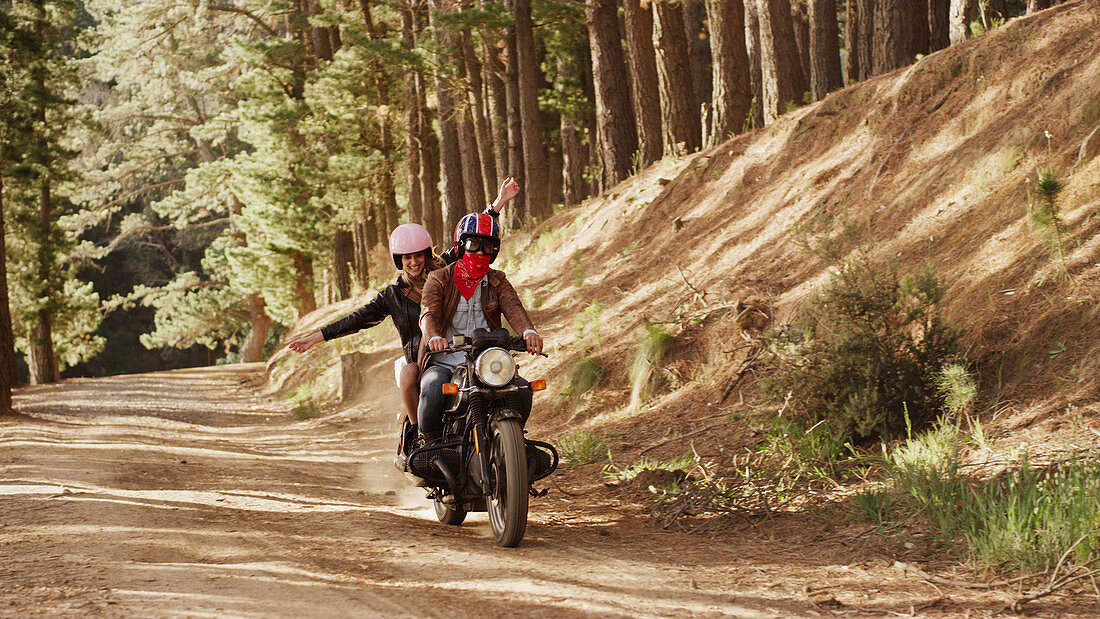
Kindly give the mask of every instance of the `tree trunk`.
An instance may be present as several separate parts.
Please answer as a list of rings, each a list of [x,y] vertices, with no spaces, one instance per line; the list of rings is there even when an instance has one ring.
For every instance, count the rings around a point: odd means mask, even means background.
[[[586,197],[597,195],[604,190],[602,175],[599,162],[599,134],[596,107],[583,108],[583,117],[577,120],[579,127],[583,127],[586,138],[584,142],[587,146],[587,153],[585,157],[586,177]],[[593,73],[594,65],[590,47],[586,45],[583,65],[580,68],[583,77],[581,83],[583,95],[587,101],[596,101],[596,94]],[[595,171],[590,173],[589,169]]]
[[[58,364],[52,341],[52,325],[50,315],[45,311],[38,311],[35,324],[30,334],[30,341],[28,355],[28,364],[30,372],[30,384],[37,385],[56,382],[60,380]]]
[[[295,274],[295,292],[297,299],[297,310],[299,319],[316,310],[317,306],[313,290],[314,278],[314,273],[312,259],[302,252],[294,252],[291,256]]]
[[[508,163],[508,176],[522,178],[524,169],[523,146],[523,137],[519,91],[518,56],[515,27],[510,27],[506,41],[506,70],[505,89],[507,108]],[[527,219],[527,201],[525,192],[521,191],[504,212],[505,229],[518,229]]]
[[[463,169],[462,173],[465,193],[465,202],[470,210],[485,202],[486,189],[481,158],[481,152],[484,146],[478,144],[476,110],[472,102],[473,79],[470,74],[471,61],[467,58],[466,31],[454,37],[455,45],[457,76],[457,83],[461,85],[455,92],[456,97],[454,101]],[[477,72],[479,82],[481,71]]]
[[[906,49],[902,32],[903,21],[901,8],[898,3],[902,0],[876,0],[873,21],[874,32],[872,56],[872,70],[874,75],[878,75],[908,64],[905,55]]]
[[[950,0],[928,0],[928,20],[930,36],[929,47],[929,51],[933,52],[950,46],[949,19]]]
[[[535,47],[531,9],[531,0],[511,0],[515,18],[519,98],[523,139],[524,177],[523,182],[526,199],[525,204],[528,217],[542,219],[550,216],[549,187],[546,146],[538,111],[539,70]]]
[[[927,51],[928,37],[927,7],[911,0],[876,0],[873,20],[874,32],[874,44],[872,56],[872,70],[876,76],[910,64],[914,61],[916,54]]]
[[[380,243],[388,246],[389,233],[398,225],[399,217],[399,210],[396,197],[396,193],[393,170],[388,162],[381,175],[381,185],[379,189],[381,196],[381,210],[385,218],[385,234],[379,236]]]
[[[462,172],[465,194],[465,201],[468,210],[482,210],[481,204],[485,204],[486,187],[482,174],[482,167],[473,111],[469,106],[463,103],[456,111],[456,123],[459,134],[459,146],[462,164]],[[465,79],[465,75],[460,75],[460,79]]]
[[[448,69],[444,67],[439,67],[436,79],[436,93],[439,128],[440,167],[442,182],[443,230],[453,229],[459,219],[468,211],[463,174],[462,148],[460,144],[459,119],[454,106],[456,94],[445,73]],[[448,0],[432,0],[431,25],[435,31],[438,45],[444,49],[454,51],[453,38],[438,22],[435,15],[452,13],[452,6]]]
[[[369,262],[369,255],[379,243],[378,229],[376,221],[378,216],[376,215],[374,205],[371,204],[365,192],[361,193],[361,201],[363,216],[363,228],[366,250],[364,256]]]
[[[369,286],[370,278],[370,268],[369,263],[370,253],[373,248],[370,238],[373,227],[370,221],[365,218],[354,227],[354,243],[355,249],[354,253],[356,282],[361,290],[365,289]],[[365,205],[362,210],[368,210]]]
[[[640,6],[639,0],[623,0],[623,18],[634,115],[637,123],[639,150],[642,166],[647,166],[660,159],[663,154],[660,98],[658,92],[658,80],[655,51],[653,45],[653,19],[651,11]]]
[[[408,177],[408,204],[409,222],[424,224],[423,213],[424,205],[420,179],[422,162],[421,150],[423,146],[420,138],[422,131],[421,125],[421,103],[420,82],[422,78],[417,70],[408,70],[405,76],[405,88],[403,96],[406,124],[406,161]],[[402,46],[408,53],[415,49],[417,29],[415,25],[415,13],[409,6],[402,4],[400,9],[402,26]]]
[[[0,416],[13,412],[11,389],[17,383],[16,366],[16,360],[14,346],[14,335],[10,311],[6,262],[6,243],[3,200],[4,189],[2,173],[0,176]]]
[[[706,5],[710,36],[713,77],[713,100],[711,129],[707,132],[711,141],[705,146],[712,146],[728,139],[742,129],[749,115],[752,101],[748,55],[745,43],[744,4],[738,1],[720,0],[707,0]]]
[[[839,39],[836,0],[809,0],[809,18],[811,23],[810,36],[811,91],[815,101],[823,99],[827,94],[843,86],[841,71],[839,48]]]
[[[336,230],[333,237],[333,293],[334,301],[341,301],[351,296],[352,282],[352,270],[354,266],[354,241],[352,232],[348,230]]]
[[[34,327],[31,332],[28,359],[31,384],[43,384],[57,382],[60,378],[58,362],[52,340],[52,312],[47,308],[42,308],[37,311]],[[45,244],[49,243],[53,213],[50,178],[41,179],[39,198],[39,220],[41,243]],[[46,283],[51,282],[54,275],[49,263],[39,252],[38,276],[41,282]],[[45,124],[45,110],[41,107],[38,121]]]
[[[709,107],[712,102],[712,78],[713,70],[705,3],[701,0],[681,0],[685,37],[689,51],[689,66],[691,70],[691,82],[695,96],[694,109],[697,115],[705,106]]]
[[[482,63],[478,61],[470,40],[469,31],[463,31],[463,56],[470,88],[467,103],[473,125],[483,191],[482,201],[487,204],[493,200],[498,182],[493,154],[493,143],[489,126],[485,113],[486,107],[484,97],[485,88]]]
[[[764,126],[762,73],[760,48],[761,48],[759,13],[758,0],[742,0],[745,18],[745,40],[749,66],[752,98],[752,127],[757,128]]]
[[[432,126],[433,114],[431,109],[427,106],[426,101],[421,99],[421,190],[424,202],[423,220],[425,227],[437,243],[444,242],[446,234],[443,223],[443,204],[440,189],[441,180],[440,175],[440,151],[438,137]]]
[[[654,2],[652,6],[654,14],[654,47],[656,51],[663,131],[664,154],[681,155],[698,150],[701,144],[700,116],[691,80],[691,72],[689,68],[689,51],[684,31],[682,6],[668,2]]]
[[[860,79],[860,53],[861,40],[859,35],[860,31],[860,15],[857,2],[853,0],[846,0],[845,38],[845,56],[844,79],[843,85],[850,85]]]
[[[950,0],[949,27],[949,38],[951,44],[957,44],[966,40],[970,35],[970,23],[978,18],[978,7],[977,0]]]
[[[561,117],[561,130],[563,165],[563,198],[565,206],[573,206],[581,203],[587,197],[587,190],[584,174],[587,163],[587,151],[582,140],[582,133],[571,118],[564,113]]]
[[[908,52],[910,56],[909,64],[915,62],[918,55],[925,55],[935,50],[931,47],[930,14],[929,0],[912,0],[903,4],[903,18],[908,25],[904,28],[907,34]]]
[[[1026,13],[1029,15],[1057,4],[1057,2],[1050,0],[1028,0],[1026,9]]]
[[[496,171],[495,175],[496,181],[495,186],[499,186],[500,182],[509,176],[508,163],[507,98],[504,76],[506,70],[501,51],[487,42],[484,49],[485,59],[483,65],[485,73],[485,80],[488,87],[489,119],[493,143],[493,152]]]
[[[858,7],[859,21],[858,26],[859,50],[859,75],[857,81],[865,80],[873,75],[874,20],[875,0],[855,0]]]
[[[759,18],[760,22],[762,82],[764,99],[763,103],[765,121],[768,125],[789,109],[799,105],[807,88],[798,53],[791,17],[789,0],[758,0]]]
[[[629,176],[631,169],[631,159],[637,148],[637,134],[628,90],[621,87],[628,82],[615,0],[587,0],[585,7],[592,60],[595,96],[598,151],[601,174],[601,187],[606,188],[616,184]]]
[[[569,110],[559,115],[559,130],[561,138],[562,177],[561,181],[562,203],[566,206],[572,206],[580,203],[586,196],[584,174],[587,161],[586,150],[582,142],[583,136],[576,119],[574,110]],[[576,66],[577,60],[573,57],[562,54],[556,58],[556,71],[559,77],[554,87],[560,91],[565,90],[565,84],[581,81]]]
[[[809,82],[811,73],[810,64],[809,22],[807,14],[802,6],[800,0],[790,0],[791,22],[795,36],[795,40],[802,72],[806,85],[806,91],[810,90]]]
[[[263,353],[271,322],[265,311],[265,301],[259,293],[253,293],[248,297],[250,316],[250,329],[240,348],[241,361],[245,363],[251,363],[263,361]]]

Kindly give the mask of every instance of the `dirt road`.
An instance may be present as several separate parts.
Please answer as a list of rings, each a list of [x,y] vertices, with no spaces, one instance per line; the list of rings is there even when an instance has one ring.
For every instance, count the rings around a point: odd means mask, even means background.
[[[569,496],[554,487],[548,497],[534,501],[527,536],[519,549],[499,549],[491,542],[484,514],[474,514],[459,528],[438,525],[422,492],[408,486],[392,467],[394,390],[387,386],[369,406],[305,422],[294,422],[280,403],[266,400],[252,385],[260,380],[262,365],[242,365],[67,382],[19,390],[15,403],[25,414],[0,421],[0,615],[143,616],[705,616],[954,615],[989,616],[1005,606],[997,596],[932,585],[898,571],[891,560],[848,543],[851,537],[795,520],[716,539],[664,532],[617,506],[610,495]],[[374,369],[383,385],[389,367],[382,361]]]

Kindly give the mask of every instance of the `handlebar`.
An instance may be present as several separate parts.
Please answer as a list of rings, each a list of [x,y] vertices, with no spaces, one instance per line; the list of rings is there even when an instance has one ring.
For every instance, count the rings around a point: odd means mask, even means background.
[[[510,337],[506,345],[500,345],[496,346],[509,350],[519,352],[527,352],[526,340],[521,336]],[[456,346],[452,344],[446,348],[436,351],[428,351],[428,357],[438,354],[445,354],[475,350],[475,346],[470,344]],[[539,356],[548,358],[547,353],[538,353]],[[481,348],[487,348],[492,346],[484,346]]]

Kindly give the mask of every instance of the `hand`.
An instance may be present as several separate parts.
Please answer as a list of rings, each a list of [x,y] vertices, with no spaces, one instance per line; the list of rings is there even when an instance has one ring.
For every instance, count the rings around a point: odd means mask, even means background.
[[[434,352],[446,349],[449,345],[446,339],[438,336],[437,336],[430,339],[428,343],[428,347],[430,351]]]
[[[527,351],[532,355],[537,355],[541,353],[543,349],[543,341],[540,335],[532,332],[523,336],[527,347]]]
[[[493,210],[499,213],[505,203],[513,199],[519,193],[520,189],[518,182],[514,178],[510,177],[503,181],[498,192],[498,196],[492,205]]]
[[[315,345],[325,340],[321,332],[318,330],[296,339],[290,342],[287,347],[296,352],[303,353],[307,351]]]

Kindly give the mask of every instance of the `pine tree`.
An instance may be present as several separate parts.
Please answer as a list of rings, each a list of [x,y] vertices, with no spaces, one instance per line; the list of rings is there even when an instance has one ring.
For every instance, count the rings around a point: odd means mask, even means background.
[[[0,171],[4,172],[7,265],[16,347],[26,353],[32,384],[58,381],[61,369],[94,355],[103,345],[102,338],[91,335],[100,322],[99,299],[90,285],[75,278],[80,262],[91,253],[77,239],[84,226],[70,198],[77,178],[71,164],[77,153],[68,146],[69,132],[75,124],[73,98],[76,86],[72,43],[77,40],[78,5],[63,1],[27,0],[3,8],[10,26],[7,36],[8,56],[5,60],[6,101],[10,111]]]

